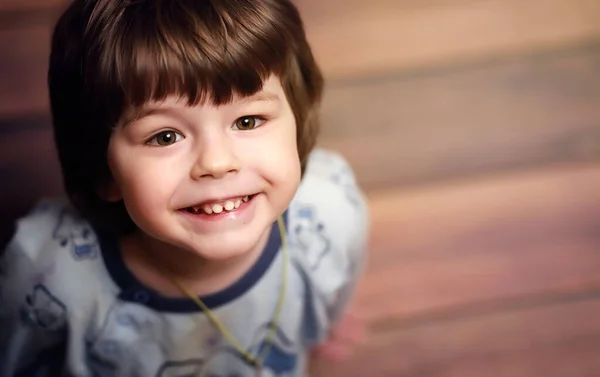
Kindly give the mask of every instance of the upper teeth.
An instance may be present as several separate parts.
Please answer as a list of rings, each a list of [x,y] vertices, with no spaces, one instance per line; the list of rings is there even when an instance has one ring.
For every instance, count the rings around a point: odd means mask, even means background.
[[[200,206],[193,206],[192,208],[196,213],[201,210],[207,214],[211,214],[213,213],[218,214],[224,211],[230,211],[239,208],[242,202],[246,202],[250,199],[247,195],[246,197],[240,199],[228,200],[224,202],[218,203],[207,204]]]

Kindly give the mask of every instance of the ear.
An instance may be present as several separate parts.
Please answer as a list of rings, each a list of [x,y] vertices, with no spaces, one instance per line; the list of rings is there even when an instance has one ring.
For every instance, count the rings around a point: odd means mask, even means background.
[[[111,181],[100,185],[96,190],[99,197],[104,200],[110,202],[116,202],[122,200],[122,194],[120,189],[115,182],[111,180]]]

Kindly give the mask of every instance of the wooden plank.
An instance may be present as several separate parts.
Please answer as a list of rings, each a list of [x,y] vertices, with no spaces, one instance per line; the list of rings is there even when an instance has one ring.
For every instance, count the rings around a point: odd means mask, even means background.
[[[0,29],[0,81],[2,85],[0,89],[0,114],[4,117],[11,117],[25,114],[38,113],[48,113],[49,107],[46,79],[49,54],[49,48],[51,31],[49,25],[42,25],[20,28]]]
[[[409,319],[459,307],[540,294],[546,292],[571,292],[590,285],[600,285],[600,231],[600,163],[587,166],[551,169],[472,180],[445,185],[440,184],[408,190],[398,189],[370,194],[372,224],[369,263],[364,279],[359,287],[357,302],[367,320]]]
[[[453,63],[511,55],[529,53],[600,38],[600,2],[593,0],[445,0],[411,1],[372,0],[334,0],[325,2],[316,0],[298,0],[298,4],[305,19],[308,36],[318,59],[328,77],[337,78],[367,75],[425,66],[438,66]]]
[[[3,136],[0,141],[0,174],[3,178],[0,182],[0,190],[3,194],[0,198],[0,243],[0,247],[6,243],[12,234],[14,221],[31,208],[34,203],[42,197],[62,194],[62,179],[56,154],[54,150],[52,133],[49,126],[44,129],[25,129],[20,131],[6,132],[0,132]]]
[[[600,298],[589,299],[531,308],[504,311],[476,317],[465,317],[447,321],[438,321],[411,327],[400,326],[380,333],[373,334],[350,362],[335,366],[320,364],[315,375],[333,377],[339,376],[418,377],[529,377],[533,376],[556,377],[572,376],[583,377],[596,377],[600,368],[600,320]]]
[[[0,3],[0,12],[23,12],[30,11],[49,10],[53,10],[64,6],[70,1],[66,0],[29,0],[25,1],[21,0],[2,0]]]
[[[321,145],[338,150],[347,156],[365,187],[373,189],[420,183],[436,180],[558,163],[597,160],[600,156],[600,85],[600,45],[568,51],[488,65],[436,71],[428,71],[413,75],[388,76],[377,79],[353,80],[329,85],[322,108],[323,127]]]

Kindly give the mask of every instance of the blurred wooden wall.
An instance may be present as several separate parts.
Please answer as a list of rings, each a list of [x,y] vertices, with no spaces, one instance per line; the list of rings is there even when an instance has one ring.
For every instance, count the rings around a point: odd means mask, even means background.
[[[370,199],[373,223],[370,262],[356,302],[373,328],[371,336],[354,360],[334,372],[323,365],[323,374],[330,376],[594,376],[600,376],[600,54],[600,0],[296,0],[305,20],[309,38],[329,82],[322,110],[324,127],[320,144],[340,151],[349,159]],[[0,145],[1,235],[7,237],[13,217],[21,214],[40,196],[61,193],[61,184],[49,124],[45,79],[50,29],[64,0],[0,0]]]

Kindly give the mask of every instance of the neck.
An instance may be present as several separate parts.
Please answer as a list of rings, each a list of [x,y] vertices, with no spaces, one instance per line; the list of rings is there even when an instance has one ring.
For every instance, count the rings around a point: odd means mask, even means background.
[[[270,232],[266,231],[258,245],[251,250],[231,258],[220,260],[210,260],[188,251],[161,242],[142,234],[135,234],[121,240],[121,250],[125,264],[142,283],[168,297],[181,297],[185,295],[173,284],[168,275],[175,279],[193,293],[200,296],[214,293],[226,288],[242,277],[260,256],[269,238]]]

